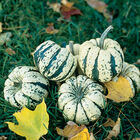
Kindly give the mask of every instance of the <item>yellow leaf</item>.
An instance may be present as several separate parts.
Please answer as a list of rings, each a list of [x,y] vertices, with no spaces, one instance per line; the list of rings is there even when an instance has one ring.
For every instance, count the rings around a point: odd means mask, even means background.
[[[108,12],[107,7],[109,6],[102,1],[100,0],[85,0],[89,5],[90,6],[99,12],[103,14],[106,19],[110,22],[112,21],[112,15]]]
[[[72,7],[74,3],[72,2],[70,2],[66,0],[61,0],[61,3],[67,7],[69,8],[73,8]]]
[[[90,136],[87,128],[84,128],[81,132],[69,139],[70,140],[90,140]]]
[[[117,121],[116,121],[115,125],[111,131],[109,133],[107,137],[108,138],[103,139],[105,140],[109,140],[113,137],[117,137],[120,132],[120,119],[119,117]]]
[[[107,87],[108,91],[108,95],[105,97],[108,98],[114,101],[120,103],[118,102],[129,101],[134,95],[134,94],[131,88],[131,86],[128,80],[122,76],[120,76],[117,81],[114,81],[106,82],[105,85]]]
[[[13,114],[16,118],[18,122],[18,125],[15,124],[11,122],[6,122],[8,125],[9,129],[13,131],[17,134],[21,136],[27,137],[25,138],[28,140],[38,140],[41,136],[46,134],[48,133],[49,117],[48,113],[46,111],[46,105],[44,101],[44,99],[41,104],[37,105],[36,109],[33,111],[30,110],[25,107],[20,111],[22,112],[17,112]]]
[[[90,136],[87,128],[85,128],[87,127],[83,125],[79,126],[73,122],[71,121],[69,121],[67,125],[66,125],[64,129],[61,129],[57,127],[56,129],[58,134],[62,136],[70,138],[68,139],[70,140],[90,140]]]
[[[2,23],[0,21],[0,34],[2,31]]]

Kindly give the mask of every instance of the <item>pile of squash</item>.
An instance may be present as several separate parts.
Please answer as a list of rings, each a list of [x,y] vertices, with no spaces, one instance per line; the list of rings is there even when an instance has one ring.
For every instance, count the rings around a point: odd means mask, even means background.
[[[106,37],[108,33],[114,27],[110,26],[103,32],[100,38],[93,39],[86,41],[82,44],[73,44],[73,41],[70,41],[69,45],[64,48],[61,47],[54,42],[50,40],[44,42],[38,46],[33,54],[34,61],[35,67],[29,66],[20,66],[15,68],[9,75],[7,80],[5,81],[4,94],[5,99],[12,105],[21,108],[24,106],[28,106],[33,107],[41,102],[42,98],[46,98],[48,94],[49,80],[57,82],[62,82],[58,92],[59,95],[58,100],[58,105],[60,110],[62,110],[64,118],[74,121],[79,124],[87,124],[99,118],[101,114],[102,109],[104,109],[107,103],[105,96],[105,91],[103,85],[103,83],[110,81],[117,77],[121,75],[127,78],[130,83],[133,92],[135,93],[140,91],[140,72],[138,68],[131,64],[124,62],[124,55],[119,43],[113,40]]]

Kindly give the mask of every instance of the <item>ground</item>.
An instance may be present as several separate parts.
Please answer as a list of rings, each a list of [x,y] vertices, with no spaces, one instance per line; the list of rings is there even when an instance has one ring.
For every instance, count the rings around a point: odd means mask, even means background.
[[[16,119],[11,115],[18,109],[11,106],[4,100],[3,93],[4,83],[7,78],[7,75],[17,66],[23,65],[32,66],[34,65],[33,58],[31,54],[40,43],[49,39],[54,41],[59,44],[68,44],[69,40],[72,40],[76,43],[82,43],[87,40],[94,38],[100,37],[100,33],[105,29],[112,23],[114,30],[109,33],[108,37],[109,37],[117,41],[121,46],[124,52],[125,57],[125,61],[131,63],[135,63],[140,57],[140,5],[138,0],[133,1],[129,0],[105,0],[105,2],[108,6],[108,10],[113,13],[113,19],[111,23],[107,21],[102,14],[92,8],[83,0],[72,0],[75,4],[74,6],[81,10],[82,15],[72,16],[70,21],[66,20],[60,21],[56,20],[60,17],[60,14],[55,12],[47,6],[47,0],[31,0],[33,1],[25,0],[0,0],[0,20],[3,24],[3,32],[8,32],[8,31],[12,33],[11,41],[7,42],[3,45],[0,45],[0,113],[0,136],[3,135],[9,138],[8,140],[18,139],[22,139],[21,137],[15,134],[9,130],[7,126],[4,122],[9,121],[13,121]],[[108,104],[106,108],[102,113],[102,115],[98,121],[87,126],[91,132],[93,132],[97,139],[102,139],[107,136],[108,132],[111,128],[106,128],[101,125],[109,118],[114,119],[112,120],[116,121],[119,115],[121,119],[121,132],[116,139],[121,140],[125,139],[130,140],[133,138],[138,137],[138,130],[140,130],[140,125],[139,121],[140,117],[139,109],[140,103],[140,93],[137,93],[133,99],[129,102],[117,103],[108,100]],[[48,111],[50,117],[49,132],[44,138],[49,139],[56,139],[58,140],[62,138],[57,135],[55,128],[58,127],[63,128],[66,123],[57,107],[57,86],[51,81],[50,92],[49,96],[46,100]],[[56,34],[47,34],[45,30],[49,23],[54,23],[54,27],[60,31]],[[15,51],[15,55],[10,55],[4,50],[7,48],[11,48]],[[60,2],[54,0],[49,2]],[[140,65],[136,64],[136,66],[140,68]]]

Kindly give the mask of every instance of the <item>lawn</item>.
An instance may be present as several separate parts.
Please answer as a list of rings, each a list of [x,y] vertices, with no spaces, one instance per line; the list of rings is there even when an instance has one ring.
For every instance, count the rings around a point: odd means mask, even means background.
[[[140,59],[140,4],[138,0],[103,0],[108,5],[108,9],[113,16],[112,22],[109,23],[103,15],[103,14],[90,7],[84,0],[70,0],[74,2],[74,6],[79,9],[83,13],[80,15],[76,15],[72,16],[70,20],[57,20],[61,17],[60,13],[54,12],[47,4],[47,0],[0,0],[0,20],[3,24],[3,32],[11,32],[12,34],[11,40],[7,42],[0,46],[0,115],[0,136],[6,136],[8,140],[21,139],[25,139],[15,134],[9,130],[7,126],[4,122],[9,121],[15,121],[15,118],[11,115],[19,109],[13,107],[4,100],[3,91],[4,83],[7,78],[8,74],[17,66],[34,66],[33,59],[31,54],[35,49],[38,45],[47,40],[52,40],[61,45],[68,44],[71,39],[76,43],[82,43],[87,40],[94,38],[100,37],[100,34],[111,24],[112,24],[114,28],[107,36],[117,41],[123,49],[125,57],[125,61],[129,63],[136,63],[137,60]],[[140,127],[140,93],[136,93],[135,97],[128,102],[118,103],[114,103],[113,101],[109,100],[106,108],[103,112],[99,120],[95,122],[88,125],[89,131],[94,133],[94,136],[98,139],[103,140],[108,134],[108,133],[111,128],[107,128],[101,125],[109,118],[116,121],[119,115],[121,122],[121,132],[116,139],[126,140],[130,140],[133,138],[140,137],[139,133]],[[61,136],[57,135],[56,128],[57,127],[63,128],[66,124],[66,122],[57,107],[58,89],[57,85],[53,82],[50,82],[49,95],[47,99],[45,100],[47,105],[48,111],[50,118],[49,126],[49,130],[48,134],[43,137],[46,139],[61,139]],[[55,28],[59,30],[59,32],[55,34],[50,34],[46,33],[46,28],[48,27],[48,23],[53,23]],[[16,53],[10,56],[5,50],[10,47]],[[60,2],[60,0],[51,0],[48,2]],[[134,64],[139,68],[140,68],[140,64]]]

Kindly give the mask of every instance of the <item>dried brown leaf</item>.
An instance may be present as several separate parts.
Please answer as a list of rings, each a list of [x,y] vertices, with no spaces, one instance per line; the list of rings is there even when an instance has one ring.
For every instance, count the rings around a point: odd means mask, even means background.
[[[105,140],[109,140],[113,137],[117,137],[119,135],[120,131],[120,119],[119,117],[117,121],[116,121],[115,125],[111,131],[109,133],[107,137],[108,138],[103,139]]]
[[[59,3],[53,3],[47,2],[47,5],[51,8],[56,12],[59,12],[60,13],[61,4]]]
[[[75,123],[71,121],[69,121],[65,127],[64,129],[61,129],[57,127],[56,128],[57,133],[61,136],[67,137],[68,138],[72,138],[70,139],[73,140],[75,139],[71,139],[75,137],[78,137],[76,136],[80,134],[80,136],[84,133],[86,133],[88,131],[83,129],[87,128],[86,127],[86,126],[83,125],[79,126]],[[81,134],[80,132],[82,132],[84,130],[85,131]]]
[[[73,8],[72,7],[74,3],[73,2],[69,2],[66,0],[61,0],[61,3],[67,7],[69,8]]]
[[[46,33],[51,34],[55,34],[59,32],[60,31],[54,28],[54,24],[52,23],[48,23],[48,27],[46,29]]]
[[[115,123],[111,118],[106,119],[108,120],[102,125],[105,127],[109,127],[107,126],[114,127]]]
[[[95,0],[86,0],[89,5],[93,8],[102,13],[104,13],[106,10],[107,6],[108,5],[103,2],[104,1]]]
[[[16,54],[15,51],[10,48],[6,48],[5,51],[6,52],[10,55],[12,56],[12,55]]]
[[[82,14],[80,10],[74,7],[72,7],[70,8],[64,5],[62,5],[61,9],[61,13],[65,20],[66,19],[70,19],[72,15],[81,15]]]
[[[110,81],[105,83],[105,85],[108,90],[108,95],[105,97],[108,98],[114,101],[120,103],[118,102],[129,101],[134,95],[134,94],[131,88],[131,86],[129,82],[125,77],[121,76],[120,76],[117,81]]]
[[[112,16],[107,9],[108,5],[103,2],[104,1],[96,0],[85,0],[89,5],[90,6],[99,12],[103,14],[106,19],[110,22],[112,21]]]
[[[72,15],[81,15],[82,14],[80,10],[75,7],[73,7],[74,3],[72,2],[70,2],[66,0],[61,0],[62,6],[61,4],[61,8],[60,12],[61,10],[61,15],[62,15],[64,19],[70,19]]]
[[[1,135],[0,140],[7,140],[7,137],[3,136],[2,137]]]

